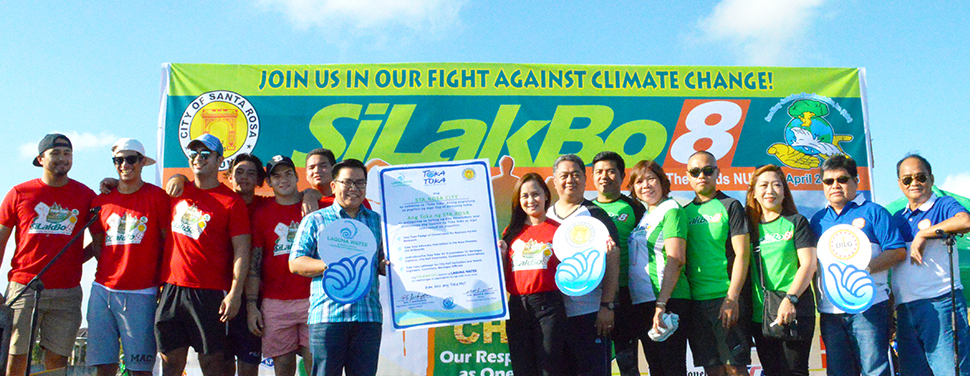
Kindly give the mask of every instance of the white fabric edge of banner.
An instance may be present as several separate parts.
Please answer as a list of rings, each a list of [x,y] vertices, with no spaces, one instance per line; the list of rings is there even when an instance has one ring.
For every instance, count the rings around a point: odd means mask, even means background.
[[[874,202],[876,201],[876,194],[873,170],[875,168],[871,138],[867,98],[866,69],[863,67],[858,68],[859,72],[860,93],[863,115],[864,135],[866,139],[867,155],[869,168],[868,170],[870,186],[869,188],[870,196],[870,200]]]
[[[158,123],[156,155],[155,184],[160,187],[164,169],[164,153],[165,125],[166,121],[168,90],[171,67],[171,63],[163,63],[161,67],[160,97]]]

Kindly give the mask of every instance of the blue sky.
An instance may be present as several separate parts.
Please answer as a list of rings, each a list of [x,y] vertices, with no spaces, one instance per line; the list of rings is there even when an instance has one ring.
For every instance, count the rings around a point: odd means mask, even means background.
[[[600,2],[416,0],[247,0],[216,3],[176,0],[156,2],[0,2],[0,101],[2,107],[0,147],[10,159],[0,167],[0,192],[40,175],[40,169],[30,166],[38,141],[49,132],[67,132],[75,143],[73,178],[93,187],[102,177],[115,175],[107,148],[120,137],[140,138],[151,155],[155,149],[162,63],[301,64],[412,62],[483,62],[670,65],[745,65],[866,68],[876,201],[885,204],[900,196],[893,164],[907,152],[918,151],[933,163],[938,186],[970,196],[967,120],[962,108],[970,102],[970,76],[964,68],[970,59],[970,28],[965,21],[970,2],[919,2],[726,0],[661,2],[623,1],[608,5]],[[10,241],[0,274],[9,271]]]

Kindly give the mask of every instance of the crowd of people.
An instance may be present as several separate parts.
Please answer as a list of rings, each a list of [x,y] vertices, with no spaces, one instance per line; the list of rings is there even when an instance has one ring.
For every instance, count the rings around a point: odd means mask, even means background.
[[[959,274],[951,275],[948,253],[938,234],[970,232],[970,214],[954,198],[934,194],[931,164],[920,155],[908,155],[896,165],[899,187],[909,203],[895,214],[857,194],[859,179],[855,160],[841,154],[821,164],[821,183],[828,205],[810,219],[799,214],[782,168],[772,165],[758,167],[751,176],[744,203],[717,190],[719,170],[715,156],[702,150],[689,157],[686,172],[695,197],[684,205],[670,197],[671,182],[656,161],[643,160],[628,169],[621,155],[607,151],[595,155],[591,169],[596,199],[586,199],[587,165],[577,154],[561,155],[552,166],[556,202],[543,175],[526,173],[513,187],[511,218],[498,244],[504,262],[510,316],[506,327],[513,374],[609,376],[613,358],[622,376],[638,375],[640,344],[651,375],[687,375],[687,345],[694,361],[710,375],[747,375],[752,343],[766,375],[807,375],[816,321],[827,349],[829,375],[891,375],[890,340],[894,331],[900,375],[952,374],[956,361],[969,376],[970,332]],[[186,146],[190,176],[176,175],[162,188],[141,180],[142,169],[155,163],[136,139],[119,139],[110,149],[118,177],[103,181],[100,195],[69,177],[73,148],[66,135],[50,133],[41,140],[33,164],[42,168],[42,177],[14,186],[0,205],[0,247],[14,234],[16,243],[5,298],[11,299],[35,280],[57,251],[69,244],[94,214],[90,244],[73,243],[39,280],[43,282],[37,326],[46,369],[65,367],[81,320],[81,265],[92,257],[98,261],[86,315],[90,327],[86,363],[102,375],[116,375],[121,357],[132,375],[149,375],[159,355],[164,375],[182,375],[191,346],[205,375],[256,375],[261,358],[272,358],[276,375],[296,375],[299,355],[309,375],[376,375],[382,330],[378,278],[387,266],[381,244],[381,218],[366,202],[367,167],[355,158],[337,162],[331,150],[317,148],[306,155],[306,177],[312,188],[299,191],[297,167],[289,157],[276,155],[265,164],[255,155],[241,154],[232,159],[224,186],[218,177],[225,151],[219,139],[204,133]],[[822,233],[836,225],[851,225],[865,234],[873,248],[867,270],[873,279],[874,304],[860,313],[846,313],[819,288],[816,246]],[[321,277],[328,267],[318,245],[321,229],[340,219],[358,220],[376,235],[371,289],[357,302],[343,303],[327,297]],[[581,296],[562,295],[554,279],[558,260],[551,240],[560,224],[574,217],[593,217],[608,228],[604,278],[595,289]],[[6,374],[23,374],[27,367],[33,299],[29,295],[6,304],[12,308],[14,324]],[[955,354],[950,316],[955,312],[960,354]],[[274,196],[255,194],[265,182]]]
[[[688,344],[695,365],[703,367],[707,375],[747,375],[753,343],[765,375],[807,375],[816,321],[826,346],[828,375],[891,375],[893,370],[889,351],[894,307],[896,348],[900,375],[952,375],[958,358],[961,374],[970,375],[970,333],[959,274],[951,276],[947,251],[937,233],[964,233],[970,230],[970,213],[952,197],[934,195],[930,162],[918,155],[908,155],[897,164],[898,184],[909,204],[895,214],[857,194],[859,180],[856,162],[845,155],[832,156],[821,165],[821,183],[828,205],[809,219],[799,213],[782,168],[772,165],[758,167],[751,176],[744,203],[717,190],[719,170],[715,156],[702,150],[689,157],[686,172],[695,197],[684,206],[670,197],[671,182],[663,168],[652,160],[639,161],[629,170],[628,197],[621,192],[626,174],[625,162],[616,152],[597,153],[592,162],[592,178],[598,194],[595,200],[583,199],[587,166],[577,155],[562,155],[553,164],[553,185],[559,198],[555,204],[542,176],[527,173],[515,187],[511,219],[499,245],[505,259],[510,312],[507,328],[513,372],[517,375],[610,375],[610,341],[621,376],[639,375],[638,340],[652,375],[685,375]],[[872,246],[872,257],[866,269],[873,279],[874,304],[860,313],[848,313],[838,308],[819,287],[816,246],[822,233],[839,224],[853,226],[865,234]],[[607,270],[599,288],[581,297],[563,296],[554,282],[557,260],[553,249],[553,235],[562,220],[587,215],[600,220],[610,231],[611,239],[603,246],[607,251]],[[960,354],[955,354],[950,314],[955,312]],[[951,299],[951,277],[956,294]]]

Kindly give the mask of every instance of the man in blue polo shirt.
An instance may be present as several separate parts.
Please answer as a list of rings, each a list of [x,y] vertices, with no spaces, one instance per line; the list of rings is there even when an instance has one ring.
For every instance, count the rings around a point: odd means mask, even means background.
[[[944,242],[935,236],[937,230],[955,233],[964,233],[970,230],[970,213],[953,198],[947,196],[937,197],[932,190],[934,180],[930,164],[926,159],[918,155],[908,155],[897,163],[897,173],[899,186],[908,202],[906,207],[894,214],[904,240],[910,244],[910,261],[901,263],[893,268],[892,285],[896,300],[897,322],[897,344],[901,374],[926,375],[952,372],[954,368],[953,335],[950,319],[954,307],[950,297],[951,285],[950,262]],[[970,375],[970,330],[960,276],[956,273],[954,282],[961,375]],[[953,264],[959,268],[959,252],[953,252]]]
[[[820,314],[820,330],[827,349],[839,349],[827,352],[827,371],[829,375],[890,375],[889,357],[888,292],[887,270],[906,258],[905,244],[897,227],[886,209],[857,195],[858,181],[857,165],[854,160],[841,154],[828,159],[821,165],[823,189],[829,205],[814,215],[811,221],[812,229],[818,237],[831,227],[841,224],[852,225],[865,233],[872,245],[872,258],[867,268],[875,283],[873,305],[865,311],[857,314],[849,314],[837,308],[821,290],[816,293],[819,297],[818,310]]]
[[[376,374],[382,331],[382,314],[379,293],[378,274],[385,274],[381,238],[380,215],[362,205],[366,195],[367,178],[365,165],[355,159],[348,159],[332,166],[333,178],[329,185],[335,194],[334,204],[304,217],[296,233],[289,261],[290,270],[297,274],[312,278],[309,316],[310,348],[313,359],[313,376],[339,376],[343,373],[356,376],[372,376]],[[371,288],[363,298],[353,303],[343,304],[331,298],[324,289],[323,274],[328,267],[327,263],[321,260],[320,252],[327,252],[329,249],[318,249],[319,234],[329,224],[341,218],[351,219],[363,223],[375,235],[376,245],[374,251],[377,261],[371,275]]]

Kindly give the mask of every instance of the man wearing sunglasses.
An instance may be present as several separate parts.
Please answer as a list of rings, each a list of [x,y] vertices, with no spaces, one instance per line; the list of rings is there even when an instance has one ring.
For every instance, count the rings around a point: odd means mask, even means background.
[[[6,297],[11,298],[24,288],[80,230],[89,219],[91,205],[95,193],[82,184],[68,177],[73,161],[73,149],[71,141],[64,134],[47,134],[38,145],[38,153],[32,164],[43,169],[41,177],[15,186],[7,194],[0,206],[0,257],[11,234],[16,229],[15,239],[16,247],[12,258]],[[44,353],[44,363],[47,370],[65,367],[74,345],[77,330],[82,321],[81,312],[82,293],[80,283],[84,258],[83,241],[76,241],[66,252],[41,278],[46,289],[42,292],[39,307],[39,341]],[[29,292],[16,302],[6,302],[13,311],[13,327],[6,375],[23,375],[27,366],[27,353],[32,347],[29,340],[33,294]]]
[[[204,134],[187,144],[187,154],[194,181],[185,185],[182,195],[171,200],[171,241],[168,241],[162,264],[161,278],[164,283],[158,305],[155,332],[163,364],[163,375],[181,375],[185,366],[188,346],[192,346],[199,354],[199,363],[205,375],[221,375],[230,373],[233,365],[223,356],[228,347],[225,324],[236,315],[240,308],[250,249],[250,225],[246,204],[239,195],[221,183],[218,177],[219,167],[223,160],[223,146],[219,139],[209,134]]]
[[[966,233],[970,228],[970,213],[952,197],[935,195],[932,189],[934,180],[929,162],[921,156],[913,154],[905,157],[896,164],[899,187],[908,201],[906,207],[894,214],[903,238],[910,246],[910,262],[901,262],[893,268],[892,286],[895,297],[897,317],[897,348],[899,355],[900,370],[902,374],[927,375],[954,369],[953,334],[950,321],[952,312],[956,311],[956,330],[958,337],[959,360],[962,375],[970,375],[970,330],[968,326],[966,305],[959,274],[951,276],[950,262],[946,247],[936,233],[937,229],[950,233]],[[953,252],[953,265],[959,268],[959,252]],[[951,302],[951,277],[955,293]]]
[[[112,192],[97,196],[93,205],[102,207],[99,220],[92,225],[92,250],[98,264],[87,309],[88,326],[97,330],[89,331],[86,364],[97,367],[98,375],[115,375],[118,369],[119,347],[123,345],[125,367],[134,375],[151,375],[156,355],[154,323],[161,257],[170,226],[170,209],[168,196],[163,189],[143,181],[141,175],[142,169],[156,161],[146,156],[141,142],[125,137],[111,146],[112,160],[118,174],[118,185]]]
[[[751,317],[741,317],[741,292],[747,277],[750,249],[748,224],[743,205],[738,201],[717,190],[718,170],[715,157],[707,151],[698,151],[689,158],[687,165],[690,184],[696,196],[685,208],[688,224],[686,266],[686,274],[691,290],[692,310],[688,336],[695,365],[703,366],[707,375],[746,375],[750,357],[750,347],[745,325]]]
[[[831,375],[890,375],[889,358],[889,319],[887,270],[906,258],[905,244],[896,225],[887,210],[857,194],[858,180],[857,165],[853,159],[844,155],[837,155],[826,160],[821,166],[823,189],[828,205],[813,216],[811,223],[812,230],[819,237],[832,226],[846,224],[859,228],[868,238],[872,246],[872,258],[867,268],[875,283],[875,300],[870,308],[861,313],[849,314],[837,308],[821,289],[817,289],[820,331],[827,348],[839,350],[827,352],[827,372]]]

